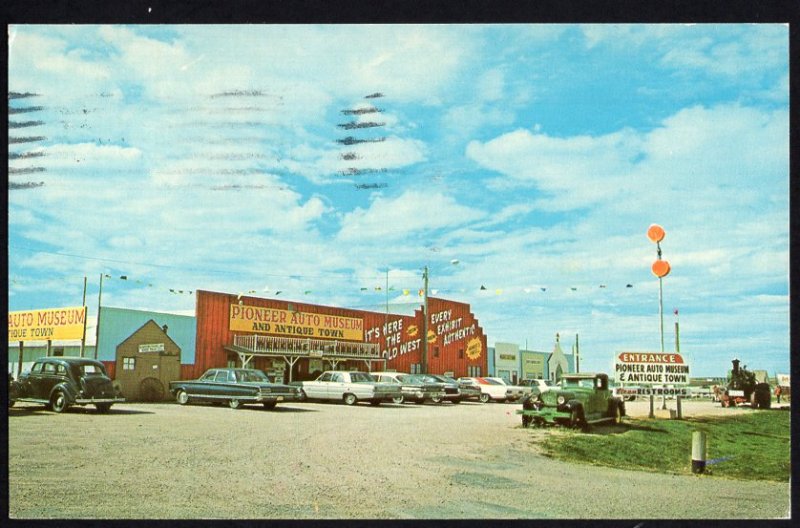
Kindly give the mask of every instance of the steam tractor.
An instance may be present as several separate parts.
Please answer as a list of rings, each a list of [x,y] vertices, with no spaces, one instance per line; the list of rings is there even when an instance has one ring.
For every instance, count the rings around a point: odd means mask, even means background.
[[[719,399],[723,407],[730,407],[745,403],[750,403],[751,408],[756,409],[758,408],[767,409],[771,407],[771,391],[768,383],[758,383],[755,374],[744,367],[739,366],[740,361],[734,358],[732,361],[733,368],[729,373],[727,386],[720,392]]]

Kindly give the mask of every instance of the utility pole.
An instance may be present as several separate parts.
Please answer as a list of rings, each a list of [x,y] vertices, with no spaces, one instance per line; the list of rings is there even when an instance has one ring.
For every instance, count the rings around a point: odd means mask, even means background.
[[[96,341],[94,353],[94,359],[98,359],[99,341],[100,314],[101,306],[102,291],[103,279],[103,275],[101,272],[100,277],[98,300],[98,305],[96,325],[96,331],[95,333]]]
[[[85,310],[86,302],[87,276],[84,276],[83,293],[82,302],[81,306],[84,307],[84,319],[83,330],[80,349],[80,357],[84,357],[85,344],[86,336],[86,328],[87,322],[88,312],[89,311]]]
[[[576,373],[580,373],[579,362],[579,336],[576,332],[575,343],[575,369]]]
[[[423,312],[424,317],[423,328],[423,337],[422,335],[423,342],[421,366],[421,373],[427,373],[428,349],[428,292],[429,275],[428,271],[428,267],[426,264],[423,274],[424,286],[423,293],[424,297]]]

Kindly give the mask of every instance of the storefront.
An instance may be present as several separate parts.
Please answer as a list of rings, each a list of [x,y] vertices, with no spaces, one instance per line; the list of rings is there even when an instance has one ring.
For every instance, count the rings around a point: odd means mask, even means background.
[[[412,315],[390,314],[198,290],[196,314],[197,326],[195,361],[193,368],[184,370],[184,377],[201,375],[208,368],[226,366],[245,366],[264,370],[275,380],[291,381],[313,379],[319,372],[330,369],[367,371],[388,369],[405,372],[451,373],[456,376],[466,376],[476,372],[486,372],[487,358],[486,336],[467,304],[436,298],[428,298],[427,353],[423,337],[425,322],[421,307]]]
[[[518,345],[507,343],[498,343],[495,344],[494,372],[496,376],[504,379],[512,383],[516,383],[519,378],[519,367],[520,361]]]

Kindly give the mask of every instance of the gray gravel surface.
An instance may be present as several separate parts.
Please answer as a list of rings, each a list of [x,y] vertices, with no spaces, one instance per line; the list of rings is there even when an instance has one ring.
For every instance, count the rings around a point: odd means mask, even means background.
[[[59,415],[25,403],[9,409],[9,510],[12,518],[96,518],[311,519],[448,518],[707,519],[786,518],[790,510],[790,486],[786,483],[729,480],[708,476],[675,476],[565,463],[541,456],[537,442],[553,430],[522,429],[515,404],[353,405],[302,402],[282,404],[270,412],[255,406],[234,410],[219,406],[163,404],[120,404],[104,415],[78,407]],[[687,402],[684,413],[697,414],[720,412],[708,402]],[[629,414],[648,414],[648,402],[630,402]]]

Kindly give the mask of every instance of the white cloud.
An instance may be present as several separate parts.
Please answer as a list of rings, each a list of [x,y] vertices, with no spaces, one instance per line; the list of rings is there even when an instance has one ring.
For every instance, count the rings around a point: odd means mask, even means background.
[[[358,208],[344,216],[338,237],[343,241],[383,238],[387,240],[399,240],[409,237],[416,232],[458,226],[483,217],[484,213],[458,204],[453,197],[438,193],[429,193],[422,191],[410,190],[395,198],[376,197],[368,209]]]

